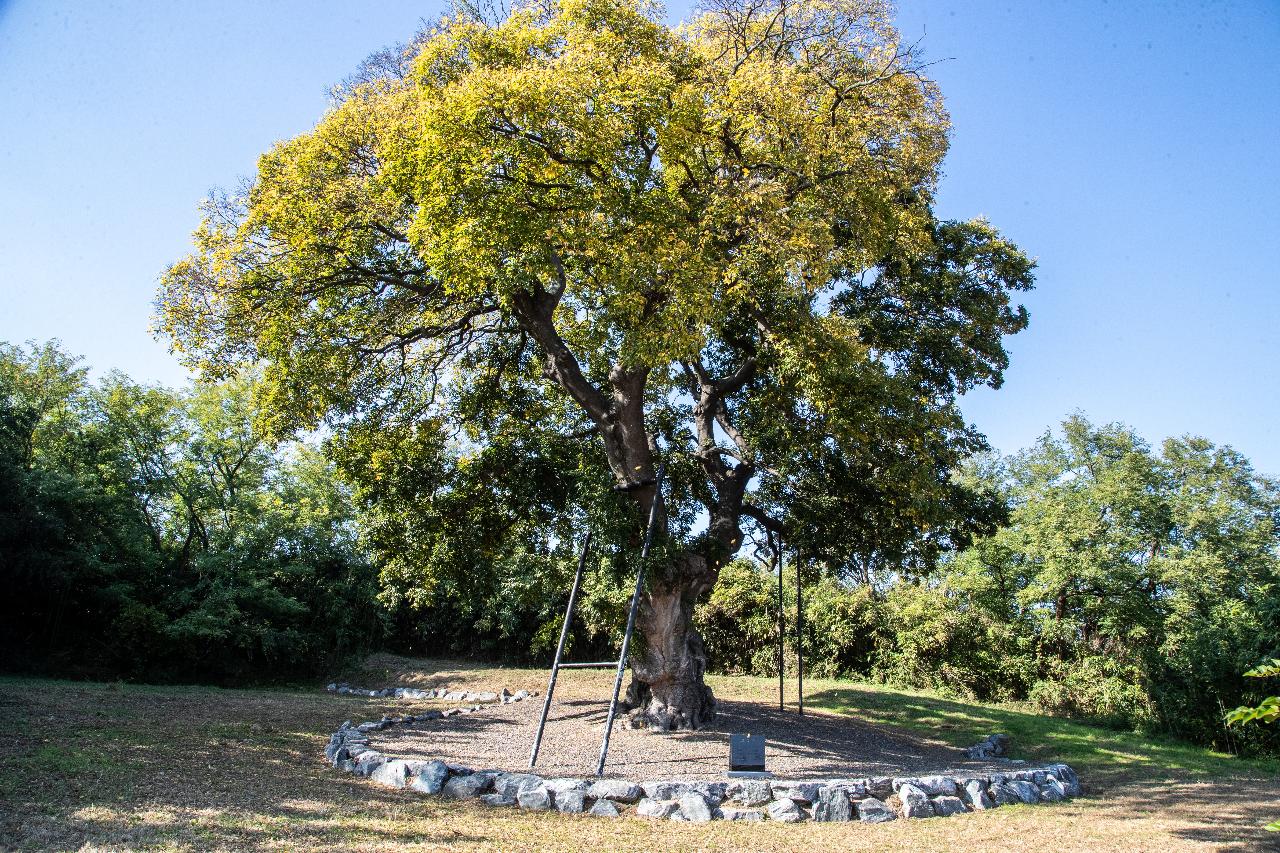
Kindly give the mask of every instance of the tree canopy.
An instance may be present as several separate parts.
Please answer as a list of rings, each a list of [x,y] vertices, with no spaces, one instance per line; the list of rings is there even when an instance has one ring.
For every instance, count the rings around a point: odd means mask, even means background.
[[[325,423],[340,431],[395,424],[463,459],[516,433],[577,444],[598,491],[609,484],[628,490],[637,521],[658,496],[651,483],[660,457],[671,461],[671,488],[661,508],[668,556],[653,573],[640,625],[648,640],[632,665],[638,680],[658,692],[649,717],[661,725],[695,725],[710,711],[710,693],[699,685],[706,658],[689,622],[694,604],[743,541],[745,523],[802,536],[794,511],[802,499],[847,492],[865,520],[894,515],[905,528],[944,527],[964,504],[948,472],[985,443],[956,410],[955,396],[979,384],[999,386],[1007,360],[1002,340],[1028,322],[1010,294],[1031,286],[1033,263],[987,223],[937,221],[931,206],[949,128],[940,95],[913,49],[900,43],[886,4],[870,0],[725,0],[706,5],[687,25],[668,27],[656,6],[634,0],[563,0],[520,5],[499,19],[457,10],[402,50],[383,54],[337,91],[334,104],[311,132],[275,145],[244,192],[211,199],[192,255],[169,268],[158,303],[162,328],[191,362],[213,376],[260,364],[269,428],[283,431]],[[819,515],[835,542],[845,511]],[[419,498],[444,500],[439,487]]]

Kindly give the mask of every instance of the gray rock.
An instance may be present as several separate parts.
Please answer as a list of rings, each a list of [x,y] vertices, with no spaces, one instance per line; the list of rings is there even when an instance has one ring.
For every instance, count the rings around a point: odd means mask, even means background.
[[[1044,783],[1040,786],[1040,799],[1047,802],[1060,802],[1066,799],[1065,787],[1055,775],[1048,774]]]
[[[693,791],[702,795],[712,806],[716,806],[723,802],[725,798],[728,783],[719,781],[694,781],[689,784]]]
[[[349,759],[342,761],[335,765],[337,768],[344,772],[354,772],[356,768],[356,761]]]
[[[678,808],[674,802],[664,802],[646,797],[640,800],[636,809],[637,815],[650,818],[667,819]]]
[[[579,791],[585,794],[591,784],[585,780],[576,778],[556,778],[543,781],[545,786],[554,793],[558,793],[570,791]]]
[[[814,821],[825,822],[846,822],[853,819],[853,808],[848,794],[845,788],[824,786],[820,791],[813,812]]]
[[[816,801],[822,785],[817,782],[807,782],[791,781],[789,782],[774,782],[771,787],[776,797],[786,797],[798,802],[807,804]]]
[[[962,796],[974,810],[983,810],[994,808],[996,803],[980,780],[968,780],[962,788]]]
[[[402,788],[406,786],[410,768],[404,760],[394,759],[385,762],[373,770],[370,776],[371,780],[382,785],[395,788]]]
[[[675,800],[694,789],[690,782],[658,780],[642,782],[640,786],[646,797],[656,800]]]
[[[569,789],[561,791],[552,791],[553,803],[556,810],[562,813],[571,814],[582,814],[585,810],[585,792],[578,789]]]
[[[774,799],[773,793],[770,783],[764,780],[742,780],[729,785],[727,789],[728,798],[732,801],[747,806],[754,806],[766,804]]]
[[[530,695],[528,691],[524,690],[518,690],[511,698],[512,701],[515,702],[521,701],[526,698]]]
[[[357,727],[359,731],[364,732],[376,731],[384,728],[380,722],[364,722]]]
[[[609,817],[618,817],[620,813],[616,805],[610,799],[599,799],[591,808],[588,813],[594,816]]]
[[[771,802],[766,808],[771,819],[785,823],[794,823],[804,820],[805,814],[795,800],[789,797],[782,797]]]
[[[721,819],[728,821],[740,821],[757,822],[764,820],[764,812],[754,809],[742,809],[730,808],[722,810]]]
[[[488,704],[497,702],[499,697],[497,693],[486,691],[477,694],[474,701],[484,704]]]
[[[549,810],[552,806],[552,795],[543,784],[539,784],[532,787],[519,788],[516,799],[521,809],[537,811]]]
[[[994,801],[998,805],[1009,805],[1023,802],[1018,793],[1009,782],[995,782],[989,787],[989,792]]]
[[[543,780],[536,775],[519,773],[501,773],[494,777],[493,789],[496,793],[509,796],[514,800],[519,791],[543,785]]]
[[[469,775],[451,776],[443,788],[443,796],[452,799],[463,799],[477,797],[488,789],[492,781],[492,776],[481,773],[474,773]]]
[[[859,800],[871,795],[869,787],[870,780],[866,779],[832,779],[823,783],[824,787],[836,788],[843,789],[852,800]]]
[[[350,695],[353,691],[349,687],[344,686],[337,688],[336,692],[340,695]]]
[[[626,780],[601,779],[593,783],[587,791],[587,796],[596,799],[604,799],[627,803],[632,803],[638,801],[643,793],[640,787]]]
[[[1020,780],[1016,780],[1008,783],[1014,790],[1022,803],[1032,804],[1040,801],[1040,794],[1039,790],[1032,782]]]
[[[897,793],[901,801],[901,813],[904,818],[925,818],[934,816],[933,806],[927,794],[919,787],[910,783],[903,783],[898,788]]]
[[[966,812],[966,808],[962,800],[958,796],[944,795],[933,798],[932,803],[935,816],[943,817]]]
[[[888,777],[875,777],[867,780],[867,789],[870,796],[877,799],[884,800],[888,799],[895,791],[892,778]]]
[[[1069,765],[1061,764],[1051,765],[1049,769],[1060,781],[1064,788],[1064,793],[1069,797],[1082,796],[1082,789],[1077,775]]]
[[[494,793],[490,793],[480,797],[481,802],[489,806],[512,806],[515,802],[514,798],[502,794]]]
[[[388,760],[387,756],[377,752],[370,751],[363,753],[358,757],[355,770],[357,775],[366,777],[371,775],[374,771]]]
[[[700,793],[690,792],[680,797],[678,802],[680,811],[689,822],[709,822],[712,818],[711,809],[706,800]]]
[[[338,685],[335,683],[331,683],[326,686],[326,690],[330,692],[336,692]]]
[[[859,801],[857,806],[858,818],[864,822],[878,823],[895,820],[897,816],[881,799],[869,797]]]
[[[445,701],[456,702],[465,701],[466,693],[459,691],[453,691],[446,694],[444,697]]]
[[[929,796],[954,795],[958,792],[955,780],[950,777],[939,775],[917,778],[894,778],[894,787],[899,790],[904,785],[909,784],[923,791]]]

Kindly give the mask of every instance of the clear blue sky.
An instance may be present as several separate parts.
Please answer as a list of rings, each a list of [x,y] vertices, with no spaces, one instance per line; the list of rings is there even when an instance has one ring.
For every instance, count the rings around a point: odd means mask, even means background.
[[[921,38],[947,99],[955,129],[939,206],[945,217],[985,215],[1040,261],[1038,289],[1026,299],[1033,325],[1011,342],[1012,362],[1004,389],[966,398],[965,412],[1003,452],[1017,450],[1076,408],[1098,421],[1124,420],[1152,440],[1190,432],[1237,447],[1265,473],[1280,474],[1280,287],[1280,2],[911,2],[900,6],[899,27],[910,40]],[[369,52],[410,35],[441,3],[257,2],[85,2],[81,0],[0,0],[0,341],[57,338],[100,371],[116,366],[141,380],[180,384],[184,372],[147,331],[157,274],[185,251],[204,194],[252,172],[256,156],[274,141],[308,129],[325,108],[327,87],[345,77]]]

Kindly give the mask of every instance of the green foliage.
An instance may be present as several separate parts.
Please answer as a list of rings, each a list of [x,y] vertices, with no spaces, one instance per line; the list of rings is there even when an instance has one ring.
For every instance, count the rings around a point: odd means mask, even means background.
[[[244,195],[210,200],[191,255],[167,270],[158,302],[158,323],[190,364],[216,377],[261,364],[266,417],[276,431],[327,424],[345,471],[357,485],[369,543],[380,558],[388,602],[409,612],[447,605],[481,620],[484,643],[549,634],[549,593],[571,570],[569,517],[632,550],[654,492],[636,488],[622,506],[606,489],[650,479],[662,460],[669,474],[652,582],[678,592],[686,613],[754,530],[814,531],[805,548],[850,558],[849,572],[881,571],[909,560],[923,573],[947,550],[998,522],[998,506],[951,478],[961,458],[986,446],[955,405],[958,395],[978,385],[999,386],[1007,360],[1003,340],[1028,322],[1013,296],[1031,286],[1033,263],[985,221],[939,222],[931,206],[949,125],[940,95],[891,25],[888,5],[844,0],[712,4],[686,26],[668,27],[660,8],[643,0],[564,0],[516,5],[496,20],[460,7],[403,49],[363,69],[313,129],[264,153]],[[586,613],[611,613],[611,595],[589,596]]]
[[[253,423],[251,382],[200,385],[183,394],[136,384],[116,373],[90,385],[74,360],[50,343],[41,347],[4,347],[0,353],[0,572],[14,596],[14,612],[0,630],[0,644],[12,666],[70,672],[155,677],[261,677],[313,669],[376,642],[382,627],[372,599],[376,589],[373,569],[356,545],[351,506],[330,465],[305,445],[271,443]]]
[[[1269,696],[1261,700],[1257,706],[1241,706],[1228,713],[1225,719],[1228,724],[1238,724],[1253,721],[1259,721],[1265,723],[1273,723],[1280,719],[1280,697]],[[1248,677],[1262,678],[1280,675],[1280,659],[1273,658],[1269,661],[1244,673]],[[1263,827],[1270,831],[1280,831],[1280,821],[1275,821]]]

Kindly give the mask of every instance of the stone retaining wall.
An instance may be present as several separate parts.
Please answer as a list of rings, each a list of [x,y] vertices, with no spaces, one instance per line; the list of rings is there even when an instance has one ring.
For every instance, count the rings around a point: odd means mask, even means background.
[[[819,780],[739,779],[724,781],[635,781],[615,779],[545,778],[531,773],[479,770],[438,760],[409,761],[386,755],[370,746],[370,732],[479,711],[488,703],[521,701],[533,694],[502,692],[420,691],[434,696],[409,696],[406,687],[377,692],[373,695],[392,696],[403,690],[402,698],[438,698],[481,702],[469,707],[390,717],[355,725],[346,721],[331,737],[324,755],[337,768],[370,778],[379,784],[452,799],[478,799],[489,805],[610,817],[629,813],[639,817],[697,822],[727,820],[799,822],[805,820],[882,822],[902,818],[942,817],[1009,804],[1055,802],[1082,794],[1078,776],[1066,763],[994,773]],[[346,692],[365,695],[351,688]]]

